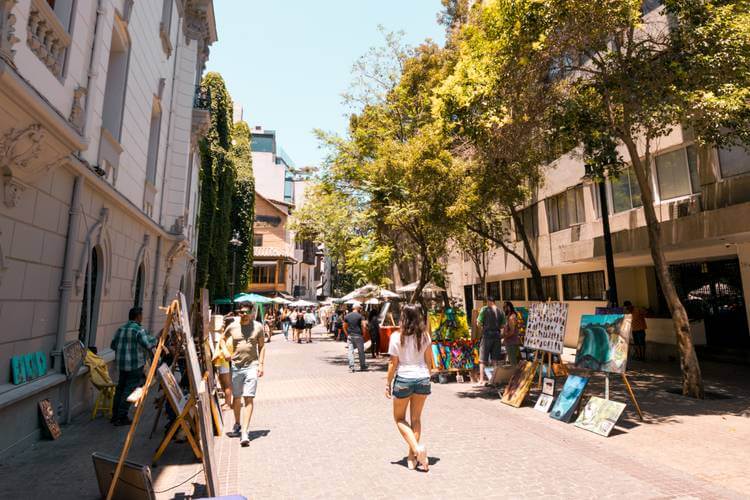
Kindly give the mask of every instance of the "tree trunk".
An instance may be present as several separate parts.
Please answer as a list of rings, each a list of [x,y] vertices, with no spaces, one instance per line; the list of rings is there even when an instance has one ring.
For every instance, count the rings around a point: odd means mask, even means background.
[[[410,299],[410,303],[419,303],[425,312],[426,314],[427,310],[422,293],[422,292],[428,280],[431,267],[430,263],[426,256],[422,254],[421,260],[420,271],[417,286]]]
[[[675,330],[680,357],[682,376],[682,387],[683,395],[703,399],[704,395],[704,388],[700,368],[692,341],[689,321],[686,310],[680,300],[670,274],[664,251],[662,247],[660,225],[654,207],[654,199],[650,183],[649,166],[650,154],[646,155],[645,163],[640,158],[635,141],[632,137],[622,137],[632,160],[632,164],[639,184],[649,239],[650,251],[666,302],[671,313]]]
[[[547,299],[543,295],[542,276],[538,266],[534,252],[531,246],[529,238],[521,218],[513,205],[508,207],[515,225],[520,229],[519,233],[521,236],[526,253],[528,262],[528,266],[532,276],[532,284],[539,299],[543,301]]]

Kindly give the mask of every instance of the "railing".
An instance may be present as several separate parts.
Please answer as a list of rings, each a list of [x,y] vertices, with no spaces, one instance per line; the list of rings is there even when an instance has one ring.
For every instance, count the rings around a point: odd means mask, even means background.
[[[60,78],[62,74],[66,50],[71,42],[71,38],[50,7],[46,0],[32,0],[29,17],[27,42],[30,48],[55,76]]]
[[[206,110],[210,109],[210,104],[211,98],[209,88],[198,85],[195,89],[195,91],[193,103],[193,107],[197,109],[202,109]]]

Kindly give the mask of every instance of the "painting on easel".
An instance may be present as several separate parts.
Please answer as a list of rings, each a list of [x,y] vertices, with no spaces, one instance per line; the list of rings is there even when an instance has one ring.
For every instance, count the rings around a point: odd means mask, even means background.
[[[524,344],[528,349],[537,350],[559,354],[563,353],[563,345],[567,320],[568,304],[560,302],[550,302],[546,303],[537,303],[532,305],[530,309],[524,340]]]
[[[157,370],[157,374],[173,409],[178,414],[182,412],[188,399],[182,392],[172,372],[166,363],[162,363]]]
[[[631,315],[610,314],[606,315],[582,315],[575,363],[575,367],[586,369],[614,373],[625,373],[626,369],[631,331]]]
[[[597,397],[591,397],[581,412],[574,425],[578,427],[606,437],[610,434],[624,410],[626,404]]]
[[[575,375],[569,375],[566,380],[562,390],[558,396],[554,404],[550,413],[550,417],[566,422],[570,422],[578,406],[584,390],[588,382],[588,378]]]
[[[528,361],[520,361],[513,375],[505,388],[501,401],[506,404],[516,407],[520,407],[529,391],[533,382],[535,371],[535,363]]]

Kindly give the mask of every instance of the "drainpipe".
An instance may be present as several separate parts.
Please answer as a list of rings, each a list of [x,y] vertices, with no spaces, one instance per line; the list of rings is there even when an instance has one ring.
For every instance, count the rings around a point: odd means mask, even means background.
[[[81,213],[80,200],[84,181],[82,175],[77,175],[74,180],[70,208],[62,277],[60,287],[60,296],[55,347],[52,352],[53,360],[53,367],[63,367],[62,351],[65,342],[68,320],[69,307],[73,284],[73,272],[75,244],[78,239]],[[66,384],[64,407],[65,422],[70,423],[70,410],[71,390],[73,377]],[[59,359],[59,365],[55,361]]]
[[[96,14],[92,38],[91,48],[87,73],[87,79],[84,110],[85,110],[84,120],[82,128],[82,133],[85,138],[86,136],[86,130],[88,123],[87,118],[89,114],[89,104],[91,92],[91,85],[93,78],[97,75],[94,71],[95,53],[97,45],[96,42],[100,19],[104,12],[102,8],[102,0],[98,0],[97,3]]]
[[[149,324],[149,331],[153,334],[155,326],[156,306],[159,279],[161,254],[162,236],[157,236],[157,242],[155,258],[154,273],[151,302]]]

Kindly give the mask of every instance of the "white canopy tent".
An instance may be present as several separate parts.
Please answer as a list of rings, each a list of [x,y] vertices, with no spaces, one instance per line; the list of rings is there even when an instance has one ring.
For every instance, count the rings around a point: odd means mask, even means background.
[[[440,287],[429,281],[423,288],[423,292],[430,293],[441,293],[446,290]],[[396,289],[400,294],[413,293],[417,288],[418,282],[414,282],[403,286]]]

